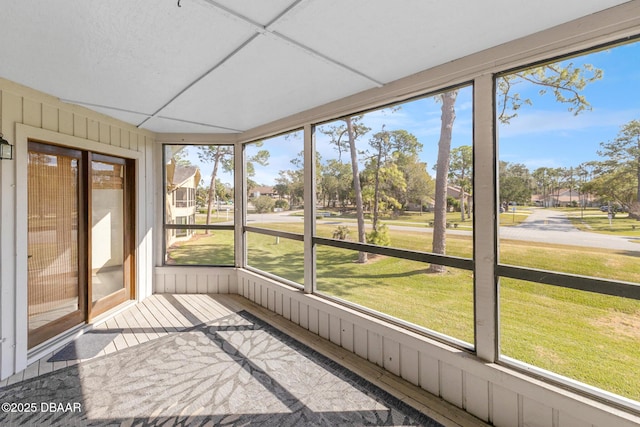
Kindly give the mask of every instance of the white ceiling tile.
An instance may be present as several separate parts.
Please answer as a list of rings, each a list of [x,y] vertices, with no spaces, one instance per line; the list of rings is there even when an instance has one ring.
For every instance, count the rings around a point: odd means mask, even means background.
[[[222,66],[183,94],[162,112],[163,116],[186,119],[204,123],[214,123],[232,128],[245,130],[339,98],[372,87],[370,82],[269,36],[260,36]]]
[[[221,60],[255,32],[250,27],[215,12],[210,6],[197,2],[185,2],[179,9],[176,1],[138,0],[108,0],[46,1],[25,0],[18,2],[6,2],[0,15],[3,59],[0,63],[0,76],[10,79],[65,99],[114,107],[150,114],[170,100],[178,92]]]
[[[273,30],[296,40],[365,74],[384,82],[388,82],[440,64],[445,63],[590,13],[624,2],[620,0],[541,0],[534,2],[526,0],[496,0],[492,1],[462,0],[441,1],[435,0],[405,0],[401,1],[373,0],[307,0],[273,25]]]

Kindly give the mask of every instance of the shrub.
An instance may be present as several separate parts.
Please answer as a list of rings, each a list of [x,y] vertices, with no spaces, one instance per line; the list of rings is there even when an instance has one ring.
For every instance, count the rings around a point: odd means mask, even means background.
[[[349,227],[347,226],[339,226],[334,230],[333,234],[333,238],[336,239],[343,240],[347,240],[349,236],[350,232]]]
[[[367,243],[376,245],[381,246],[389,246],[391,242],[390,236],[389,235],[388,228],[384,223],[378,226],[378,230],[374,230],[366,234],[366,239]]]
[[[289,210],[289,204],[286,200],[282,199],[279,199],[275,201],[275,208],[280,208],[284,210]]]
[[[263,213],[272,212],[275,205],[275,201],[271,197],[262,195],[252,201],[256,212],[257,213]]]

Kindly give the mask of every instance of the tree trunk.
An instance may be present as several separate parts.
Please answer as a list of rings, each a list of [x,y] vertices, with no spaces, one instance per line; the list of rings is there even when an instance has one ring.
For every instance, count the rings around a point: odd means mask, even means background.
[[[218,147],[215,155],[214,162],[214,167],[211,178],[208,195],[207,213],[206,220],[206,225],[210,225],[211,216],[211,212],[213,200],[213,197],[215,193],[215,181],[220,158],[221,156],[221,147]],[[209,235],[209,230],[205,230],[205,234]]]
[[[377,231],[378,220],[379,216],[379,175],[380,171],[381,153],[379,149],[377,158],[377,162],[376,166],[374,182],[374,200],[372,216],[373,217],[372,224],[372,230]]]
[[[366,243],[365,234],[364,212],[361,186],[359,176],[357,157],[357,153],[352,123],[351,118],[345,118],[347,127],[350,151],[354,190],[357,216],[358,236],[358,242],[362,243]],[[360,251],[358,257],[358,263],[366,263],[368,258],[367,253]]]
[[[443,94],[442,99],[441,132],[438,147],[438,154],[436,170],[435,198],[434,209],[433,243],[432,252],[438,254],[446,254],[446,225],[447,203],[447,192],[451,145],[452,129],[455,118],[455,103],[457,95],[457,91],[451,91]],[[446,272],[446,267],[441,265],[431,264],[428,272],[435,273],[442,273]]]
[[[640,204],[640,157],[639,155],[636,159],[636,177],[637,181],[636,202]],[[636,143],[636,151],[640,153],[640,137],[638,137]]]
[[[465,192],[462,186],[461,185],[460,192],[460,207],[461,217],[461,221],[465,222]]]

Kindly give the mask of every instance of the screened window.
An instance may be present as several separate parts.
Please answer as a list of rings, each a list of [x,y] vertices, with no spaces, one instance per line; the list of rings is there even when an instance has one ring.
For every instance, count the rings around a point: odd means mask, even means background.
[[[463,86],[449,91],[326,123],[315,127],[317,159],[316,186],[318,205],[316,211],[317,275],[316,292],[375,311],[385,317],[426,330],[470,348],[474,343],[472,258],[473,252],[473,195],[472,86]]]
[[[498,200],[500,299],[500,347],[503,360],[531,365],[636,400],[640,399],[640,369],[634,361],[640,358],[639,334],[640,308],[637,289],[640,282],[640,223],[639,184],[640,138],[639,106],[640,92],[640,43],[636,42],[525,69],[498,77],[496,81],[497,123],[499,138],[499,183]]]
[[[247,266],[281,279],[296,286],[302,285],[304,281],[304,257],[303,238],[304,226],[303,203],[304,181],[303,148],[303,131],[295,131],[260,141],[244,144],[245,160],[247,203],[246,223],[244,227],[247,257]]]
[[[171,265],[234,265],[234,234],[233,229],[234,219],[233,156],[234,150],[233,146],[219,145],[164,145],[165,182],[165,263]]]

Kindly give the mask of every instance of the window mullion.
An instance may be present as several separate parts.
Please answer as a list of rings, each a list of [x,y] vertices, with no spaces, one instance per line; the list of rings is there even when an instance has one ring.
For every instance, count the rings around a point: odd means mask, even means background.
[[[474,204],[474,259],[475,269],[474,273],[475,329],[476,350],[479,357],[490,362],[497,360],[498,354],[497,288],[495,270],[497,233],[496,222],[496,154],[497,150],[494,134],[494,91],[493,76],[489,74],[476,78],[474,84],[474,168]]]
[[[315,178],[316,170],[316,155],[314,129],[311,125],[305,125],[304,130],[304,214],[305,221],[304,228],[304,289],[305,293],[311,293],[315,291],[316,276],[315,278],[316,265],[315,246],[313,239],[316,231],[315,223],[316,199],[316,182]]]

